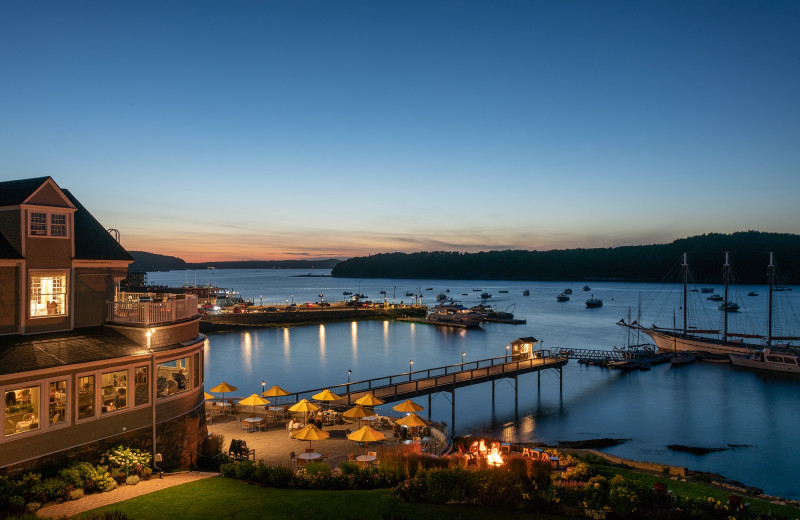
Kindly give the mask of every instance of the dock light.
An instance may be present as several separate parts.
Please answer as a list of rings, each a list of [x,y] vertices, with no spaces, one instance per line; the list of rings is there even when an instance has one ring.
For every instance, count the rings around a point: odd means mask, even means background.
[[[265,391],[265,380],[262,380],[262,395]]]
[[[510,345],[507,345],[506,348],[506,361],[508,361],[509,352],[510,348]]]
[[[412,368],[414,361],[412,360],[410,360],[409,365],[409,381],[411,381],[411,376]]]
[[[461,362],[463,366],[465,355],[467,354],[464,352],[462,352],[462,360]]]
[[[263,295],[260,295],[260,307],[263,307]]]
[[[348,385],[350,382],[351,371],[349,368],[348,371]]]

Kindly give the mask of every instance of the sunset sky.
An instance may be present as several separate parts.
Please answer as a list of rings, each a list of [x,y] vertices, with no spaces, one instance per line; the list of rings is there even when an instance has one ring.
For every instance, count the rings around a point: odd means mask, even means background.
[[[0,4],[0,181],[49,175],[74,194],[105,227],[119,229],[125,248],[177,256],[189,261],[347,257],[391,251],[545,249],[659,243],[701,233],[751,230],[800,233],[800,2],[790,1],[276,1],[58,1],[6,1]]]

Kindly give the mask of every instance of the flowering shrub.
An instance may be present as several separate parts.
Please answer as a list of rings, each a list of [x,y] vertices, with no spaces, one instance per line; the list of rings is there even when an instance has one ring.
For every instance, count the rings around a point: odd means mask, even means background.
[[[128,448],[120,445],[105,452],[100,460],[100,464],[106,464],[113,469],[117,469],[126,477],[132,475],[142,476],[142,472],[144,468],[149,467],[151,460],[151,454],[141,450],[133,448]]]
[[[590,478],[591,474],[591,469],[589,465],[583,462],[576,462],[578,463],[567,468],[563,472],[561,476],[564,480],[586,481]]]
[[[393,489],[393,493],[396,498],[405,502],[424,502],[425,500],[427,486],[424,474],[423,474],[405,480],[396,485]]]
[[[132,486],[138,484],[140,480],[138,476],[133,475],[128,477],[127,478],[125,484],[128,485]]]

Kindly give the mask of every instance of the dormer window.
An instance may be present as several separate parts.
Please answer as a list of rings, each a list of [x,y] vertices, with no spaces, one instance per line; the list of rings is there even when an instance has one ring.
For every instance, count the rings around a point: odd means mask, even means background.
[[[29,214],[29,236],[45,236],[65,238],[69,236],[68,232],[67,217],[66,213],[61,213],[37,211],[31,211]]]

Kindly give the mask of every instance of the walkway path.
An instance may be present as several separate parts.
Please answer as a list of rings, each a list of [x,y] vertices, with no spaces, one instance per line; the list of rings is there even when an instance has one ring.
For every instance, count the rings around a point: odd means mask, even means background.
[[[193,481],[218,476],[218,473],[203,472],[197,473],[184,472],[172,474],[165,474],[163,478],[153,478],[141,482],[134,486],[123,485],[109,492],[89,494],[80,499],[57,504],[47,505],[37,511],[37,516],[44,518],[66,518],[100,507],[123,501],[152,492]]]

